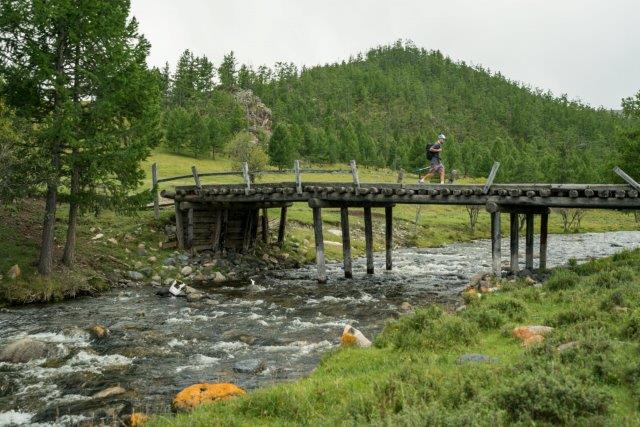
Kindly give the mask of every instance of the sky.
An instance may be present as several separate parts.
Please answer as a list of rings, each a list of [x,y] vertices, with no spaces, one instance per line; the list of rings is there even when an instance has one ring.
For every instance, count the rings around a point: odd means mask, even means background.
[[[132,0],[132,13],[140,23],[140,30],[152,43],[149,65],[161,66],[167,61],[173,66],[183,50],[188,48],[197,55],[205,55],[217,65],[224,54],[233,50],[239,63],[270,66],[279,61],[309,66],[335,62],[382,44],[390,44],[400,39],[413,41],[416,46],[439,51],[455,60],[482,66],[514,80],[599,107],[619,109],[621,98],[640,92],[640,0],[301,0]]]

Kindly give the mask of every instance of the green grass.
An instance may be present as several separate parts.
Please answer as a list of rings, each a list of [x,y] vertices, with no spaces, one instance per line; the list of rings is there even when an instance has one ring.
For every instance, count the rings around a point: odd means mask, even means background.
[[[421,309],[387,325],[370,349],[340,349],[330,352],[308,378],[253,391],[244,397],[204,406],[188,414],[157,416],[151,420],[150,426],[195,425],[355,425],[362,424],[387,425],[549,425],[640,425],[640,361],[640,250],[553,272],[548,284],[536,288],[522,281],[503,284],[501,291],[472,300],[465,311],[451,315],[436,307]],[[525,349],[511,333],[513,327],[532,324],[552,325],[556,327],[543,343]],[[496,363],[458,363],[456,358],[465,353],[479,353],[498,359]],[[577,342],[573,348],[559,352],[558,347],[567,342]]]

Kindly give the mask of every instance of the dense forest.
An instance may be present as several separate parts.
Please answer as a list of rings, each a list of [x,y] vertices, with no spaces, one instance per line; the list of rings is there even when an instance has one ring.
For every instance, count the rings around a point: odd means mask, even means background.
[[[428,51],[407,43],[398,42],[392,45],[382,46],[339,63],[300,69],[291,64],[279,63],[272,68],[237,66],[232,53],[226,55],[218,71],[220,84],[216,85],[198,83],[193,77],[189,86],[192,92],[205,93],[211,108],[193,106],[189,114],[179,103],[183,97],[185,76],[205,75],[209,83],[214,76],[207,71],[214,70],[206,58],[193,58],[187,50],[179,60],[175,75],[169,76],[168,69],[162,72],[167,83],[165,123],[167,147],[200,155],[206,151],[202,147],[204,138],[188,137],[186,132],[177,132],[175,123],[196,123],[199,116],[215,121],[219,143],[208,143],[211,150],[220,149],[242,126],[242,116],[231,108],[226,94],[243,89],[251,89],[272,111],[276,138],[268,150],[273,164],[284,167],[296,156],[317,163],[345,162],[354,158],[361,164],[411,169],[423,166],[425,159],[425,146],[441,131],[448,136],[443,158],[446,166],[472,176],[485,175],[495,160],[502,163],[500,179],[514,181],[606,181],[618,150],[619,129],[626,122],[618,113],[589,106],[511,81],[498,73],[452,60],[438,51]],[[196,70],[206,64],[205,74]],[[199,123],[197,129],[205,129],[208,125]]]

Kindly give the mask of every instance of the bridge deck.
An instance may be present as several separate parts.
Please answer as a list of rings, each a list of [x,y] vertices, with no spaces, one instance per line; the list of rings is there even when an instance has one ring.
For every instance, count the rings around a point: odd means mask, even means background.
[[[415,184],[363,183],[359,187],[351,183],[308,182],[299,188],[292,182],[253,184],[248,188],[243,184],[237,184],[193,186],[177,186],[174,191],[163,191],[162,195],[184,205],[185,208],[191,205],[203,204],[224,206],[250,204],[262,207],[271,205],[280,206],[285,203],[306,202],[313,207],[338,206],[384,206],[400,204],[486,205],[489,211],[515,207],[528,208],[640,209],[640,198],[637,190],[627,185],[577,184],[493,184],[485,195],[482,185],[470,185],[448,184],[441,185],[425,184]]]

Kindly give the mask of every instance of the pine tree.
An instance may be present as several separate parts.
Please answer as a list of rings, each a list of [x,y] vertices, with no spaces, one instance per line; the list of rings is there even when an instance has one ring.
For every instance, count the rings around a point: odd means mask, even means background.
[[[221,85],[223,89],[229,90],[234,89],[237,85],[236,61],[233,50],[229,54],[225,55],[221,64],[218,69],[218,73]]]
[[[270,139],[268,147],[268,154],[271,164],[278,167],[280,169],[291,167],[296,156],[293,140],[286,124],[278,123],[275,127]]]

